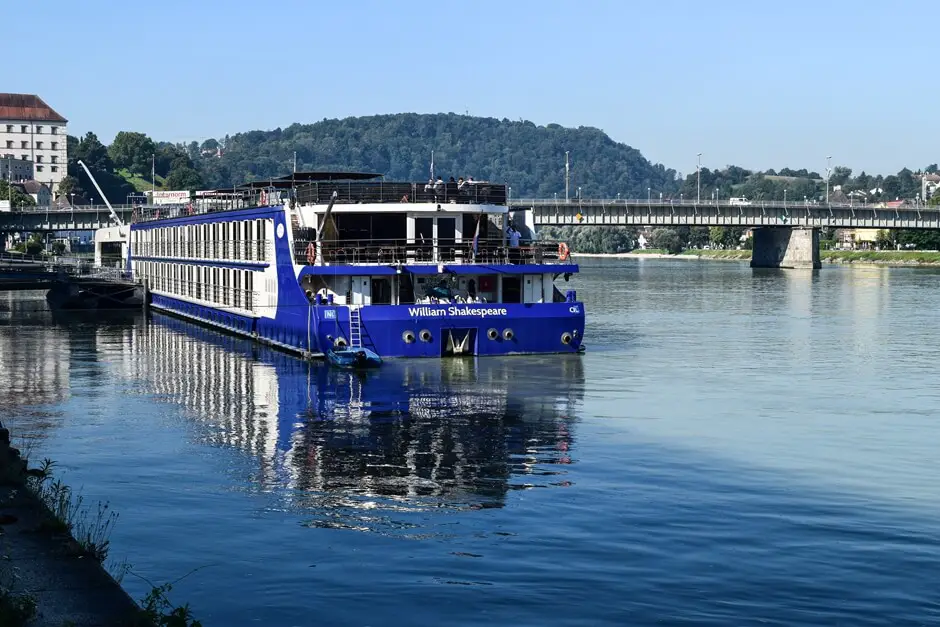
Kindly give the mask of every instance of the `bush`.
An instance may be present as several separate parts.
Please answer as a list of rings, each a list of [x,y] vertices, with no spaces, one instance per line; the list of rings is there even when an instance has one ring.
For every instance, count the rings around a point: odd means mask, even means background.
[[[653,231],[651,235],[651,245],[655,248],[665,249],[670,254],[679,254],[682,250],[682,242],[678,234],[675,230],[667,228],[660,228]]]

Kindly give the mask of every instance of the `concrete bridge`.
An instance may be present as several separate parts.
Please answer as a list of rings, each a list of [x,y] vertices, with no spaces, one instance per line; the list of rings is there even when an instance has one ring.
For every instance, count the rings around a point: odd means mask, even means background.
[[[613,199],[609,200],[584,199],[568,201],[549,199],[514,199],[508,202],[512,210],[533,209],[536,226],[584,225],[589,226],[671,226],[778,227],[906,229],[940,229],[940,207],[910,206],[887,208],[874,204],[818,204],[801,201],[755,201],[746,205],[732,204],[727,200],[714,201]],[[91,230],[113,225],[108,207],[102,205],[68,208],[32,208],[28,210],[0,213],[0,232],[35,231]],[[115,212],[127,223],[132,222],[134,205],[114,205]]]
[[[806,201],[769,201],[733,203],[729,200],[682,201],[638,200],[581,200],[565,202],[552,199],[520,199],[511,201],[512,210],[532,209],[536,226],[644,226],[734,227],[755,229],[751,267],[821,268],[819,253],[819,228],[918,229],[940,229],[940,208],[916,205],[887,208],[877,204],[861,204],[813,203]]]
[[[532,209],[536,226],[703,226],[755,228],[753,266],[792,267],[821,267],[818,251],[818,228],[923,229],[940,229],[940,207],[910,206],[888,208],[874,204],[821,204],[804,201],[754,201],[747,204],[733,203],[729,200],[705,200],[583,199],[566,202],[553,199],[515,199],[508,202],[512,210]],[[37,231],[93,230],[113,225],[108,206],[98,205],[69,208],[35,208],[25,211],[0,213],[0,232]],[[125,223],[133,221],[135,206],[118,205],[113,208]]]
[[[801,201],[753,201],[748,204],[733,204],[727,200],[712,201],[606,200],[556,201],[552,199],[520,199],[511,201],[512,210],[533,209],[536,226],[588,225],[593,226],[665,226],[780,227],[906,229],[940,229],[940,207],[910,206],[887,208],[874,204],[819,204]]]

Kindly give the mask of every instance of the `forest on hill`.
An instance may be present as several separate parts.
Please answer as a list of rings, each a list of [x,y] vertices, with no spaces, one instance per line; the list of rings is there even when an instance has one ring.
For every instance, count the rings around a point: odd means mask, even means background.
[[[284,175],[292,171],[296,152],[297,169],[372,171],[392,180],[423,181],[429,177],[432,150],[435,175],[457,178],[461,176],[510,184],[515,197],[550,197],[564,194],[565,152],[570,152],[570,189],[573,197],[580,186],[583,197],[607,197],[646,194],[647,187],[670,191],[677,189],[676,171],[649,162],[637,149],[615,141],[594,127],[567,128],[557,125],[537,126],[531,122],[448,114],[417,114],[413,113],[326,120],[312,124],[294,124],[284,129],[241,133],[188,146],[189,155],[195,159],[205,185],[222,187],[244,181]]]

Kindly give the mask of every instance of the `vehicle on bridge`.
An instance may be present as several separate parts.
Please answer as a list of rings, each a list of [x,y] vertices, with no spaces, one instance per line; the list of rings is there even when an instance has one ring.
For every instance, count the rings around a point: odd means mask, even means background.
[[[744,197],[733,197],[729,199],[729,204],[733,206],[748,206],[752,204],[748,198]]]
[[[118,226],[96,237],[97,259],[104,259],[107,247],[149,289],[151,306],[309,356],[343,348],[367,348],[381,357],[428,357],[580,352],[586,316],[574,290],[562,293],[553,282],[579,272],[564,244],[537,242],[531,210],[509,211],[505,186],[496,184],[386,183],[375,174],[343,172],[302,172],[269,181],[248,183],[238,188],[201,193],[182,203],[141,208],[124,235]]]

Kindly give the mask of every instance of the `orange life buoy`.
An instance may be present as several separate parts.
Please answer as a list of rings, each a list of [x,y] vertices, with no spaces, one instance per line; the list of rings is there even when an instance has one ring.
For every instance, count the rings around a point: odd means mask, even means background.
[[[570,255],[570,251],[568,245],[564,242],[560,242],[558,246],[558,255],[559,259],[563,261],[568,259]]]
[[[316,247],[314,243],[310,242],[306,249],[306,257],[308,264],[314,264],[316,257]]]

